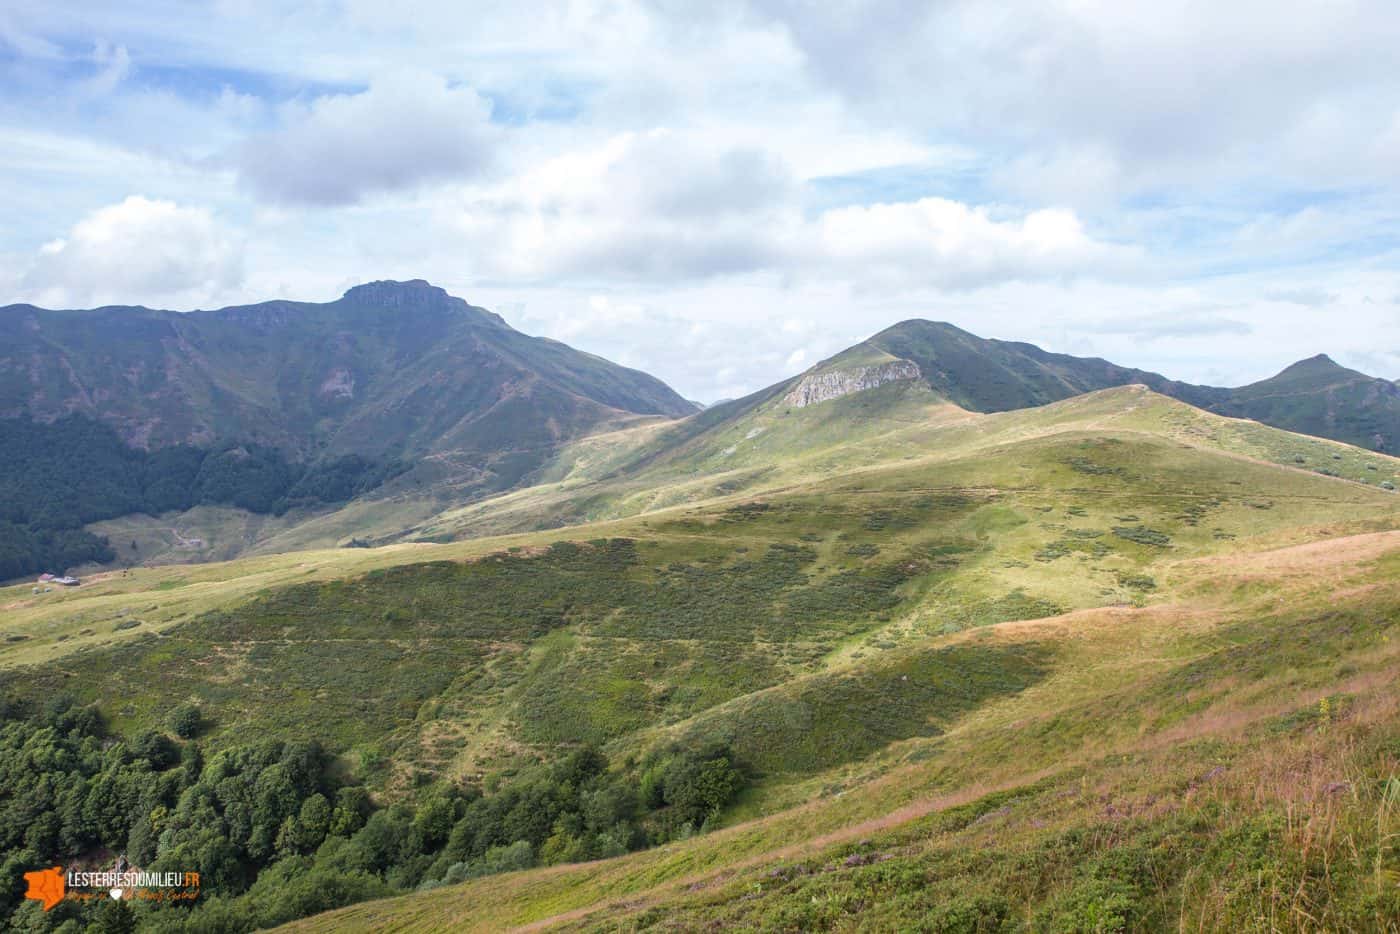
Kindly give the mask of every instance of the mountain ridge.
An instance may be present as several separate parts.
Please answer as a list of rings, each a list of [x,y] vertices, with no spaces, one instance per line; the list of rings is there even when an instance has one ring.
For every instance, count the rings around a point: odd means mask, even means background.
[[[510,328],[502,318],[420,280],[365,282],[331,303],[277,301],[189,312],[156,310],[138,306],[107,306],[89,311],[51,310],[23,304],[0,307],[0,330],[11,350],[0,354],[0,417],[30,416],[42,422],[76,412],[108,422],[135,448],[241,440],[270,444],[305,458],[323,453],[422,454],[460,448],[490,454],[502,440],[535,448],[632,415],[689,415],[695,408],[654,377]],[[520,439],[499,423],[504,409],[519,415],[522,396],[536,417]]]
[[[1386,452],[1400,451],[1400,385],[1340,366],[1324,353],[1295,362],[1268,379],[1232,388],[1198,385],[1179,381],[1151,371],[1121,366],[1104,359],[1055,353],[1026,342],[982,338],[946,322],[908,318],[817,364],[807,374],[865,359],[871,350],[918,364],[925,383],[938,394],[971,411],[994,412],[1045,404],[1086,392],[1135,383],[1209,411]]]

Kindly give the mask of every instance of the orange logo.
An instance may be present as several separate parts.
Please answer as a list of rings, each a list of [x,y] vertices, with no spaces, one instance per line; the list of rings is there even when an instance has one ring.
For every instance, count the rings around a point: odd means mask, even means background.
[[[28,886],[24,898],[41,901],[44,912],[48,911],[65,897],[65,883],[62,868],[56,866],[51,868],[32,872],[26,872],[23,877]]]

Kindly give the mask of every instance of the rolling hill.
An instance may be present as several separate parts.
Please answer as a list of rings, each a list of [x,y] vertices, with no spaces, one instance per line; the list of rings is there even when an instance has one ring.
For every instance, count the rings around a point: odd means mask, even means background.
[[[533,923],[562,927],[902,928],[932,918],[949,930],[1226,925],[1267,914],[1358,930],[1394,909],[1395,748],[1400,498],[1386,489],[1400,463],[1383,455],[1204,412],[1139,386],[1112,388],[1032,409],[973,414],[894,371],[895,379],[832,399],[794,407],[796,379],[694,431],[690,421],[574,452],[564,477],[471,506],[462,528],[534,530],[456,542],[308,552],[104,575],[71,593],[0,589],[7,642],[0,646],[0,691],[19,736],[76,736],[73,752],[25,761],[69,763],[63,777],[16,787],[82,787],[105,801],[130,774],[162,775],[159,792],[93,828],[56,823],[53,837],[124,847],[154,866],[198,864],[210,882],[189,928],[268,926],[348,902],[395,894],[304,922],[305,930],[492,930]],[[192,705],[202,726],[168,751],[151,735]],[[127,741],[109,762],[82,757],[84,729]],[[69,733],[33,733],[30,717],[58,717]],[[180,931],[184,920],[143,913],[141,920]],[[285,744],[309,735],[325,744],[321,753]],[[101,727],[75,725],[88,708],[102,713]],[[573,527],[538,530],[551,513]]]
[[[1296,364],[1274,378],[1236,389],[1194,386],[1100,360],[1048,353],[1029,344],[982,339],[948,324],[909,320],[748,398],[719,404],[671,424],[696,409],[653,378],[509,329],[498,317],[417,281],[369,283],[325,305],[282,302],[188,314],[129,309],[53,313],[18,305],[0,311],[12,349],[0,357],[0,411],[0,434],[47,432],[53,444],[9,440],[0,463],[14,495],[0,505],[0,560],[10,577],[44,568],[203,560],[334,544],[432,540],[616,515],[665,501],[654,482],[669,470],[718,479],[732,491],[753,484],[761,473],[790,473],[798,451],[873,436],[903,422],[925,423],[938,405],[944,418],[1024,409],[1115,386],[1142,385],[1210,411],[1381,450],[1392,449],[1400,427],[1400,388],[1337,366],[1324,356]],[[484,526],[474,501],[523,488],[528,502],[553,502],[559,513],[527,523],[507,521],[515,502],[491,502]],[[606,476],[608,493],[575,496],[578,481]],[[624,484],[642,495],[618,500]],[[126,487],[111,489],[114,476],[128,477]]]

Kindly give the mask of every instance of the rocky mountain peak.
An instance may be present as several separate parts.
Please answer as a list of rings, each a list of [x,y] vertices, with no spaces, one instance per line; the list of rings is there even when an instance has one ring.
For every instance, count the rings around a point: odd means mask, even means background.
[[[341,300],[358,304],[370,304],[393,308],[415,308],[461,301],[452,297],[443,289],[421,279],[403,281],[381,280],[364,283],[351,288],[344,293]]]

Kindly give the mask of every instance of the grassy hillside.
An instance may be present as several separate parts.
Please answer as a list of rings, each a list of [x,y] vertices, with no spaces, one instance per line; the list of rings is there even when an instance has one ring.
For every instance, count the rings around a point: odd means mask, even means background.
[[[987,598],[1000,599],[1020,584],[1085,600],[1116,579],[1107,571],[1082,584],[1054,563],[1092,561],[1092,543],[1048,561],[1036,560],[1064,549],[1068,531],[1099,532],[1110,545],[1161,556],[1178,554],[1183,542],[1210,551],[1233,550],[1245,537],[1283,544],[1324,528],[1343,530],[1379,517],[1397,500],[1379,484],[1400,480],[1400,462],[1384,456],[1204,413],[1148,392],[1127,388],[1093,394],[1034,410],[977,417],[933,401],[924,420],[848,420],[833,427],[831,443],[800,427],[779,445],[780,430],[757,435],[731,456],[747,459],[741,468],[706,474],[699,465],[730,438],[791,416],[761,414],[715,425],[718,438],[696,438],[697,450],[628,474],[607,461],[629,447],[624,439],[600,447],[601,468],[586,467],[561,480],[444,515],[427,527],[435,532],[520,530],[513,537],[364,549],[341,548],[186,567],[140,568],[97,575],[79,589],[32,595],[29,584],[0,589],[7,630],[17,640],[0,647],[0,666],[64,654],[72,649],[131,638],[134,631],[102,632],[127,614],[156,631],[261,591],[307,580],[333,579],[398,564],[479,556],[510,547],[534,548],[562,538],[653,537],[680,532],[691,542],[697,528],[726,543],[742,528],[773,541],[811,546],[801,535],[842,535],[841,541],[819,546],[822,558],[847,565],[868,559],[845,549],[870,547],[887,552],[930,530],[911,520],[865,519],[861,509],[893,513],[932,493],[990,500],[949,533],[995,544],[997,560],[978,559],[977,575],[1002,578]],[[1168,532],[1171,547],[1157,550],[1122,538],[1111,530],[1140,524]],[[708,519],[763,497],[784,504],[738,522]],[[555,527],[592,520],[591,528],[562,535]],[[646,445],[667,429],[647,427]],[[838,520],[852,527],[830,532]]]
[[[1255,420],[1287,430],[1315,435],[1390,453],[1400,452],[1400,388],[1394,383],[1340,367],[1324,355],[1296,363],[1270,379],[1237,388],[1199,386],[1173,380],[1156,373],[1119,366],[1104,360],[1050,353],[1028,343],[984,339],[946,323],[912,319],[886,329],[816,368],[850,367],[878,358],[910,360],[918,365],[922,380],[934,393],[972,411],[1000,412],[1047,404],[1087,392],[1133,384],[1144,384],[1156,391],[1224,415]]]
[[[945,733],[895,744],[857,770],[831,774],[772,805],[772,812],[692,840],[605,862],[520,873],[349,908],[294,925],[296,931],[499,929],[519,925],[578,930],[727,928],[796,929],[1096,930],[1194,928],[1209,930],[1390,930],[1400,915],[1400,855],[1393,844],[1400,825],[1400,713],[1393,687],[1399,674],[1400,537],[1386,532],[1234,558],[1196,560],[1172,566],[1176,597],[1143,609],[1113,608],[969,631],[938,643],[1058,653],[1049,678],[980,709]]]
[[[1400,498],[1379,486],[1398,466],[1385,456],[1207,414],[1137,388],[1108,391],[1033,410],[974,416],[906,382],[792,412],[776,397],[723,414],[676,444],[666,428],[590,451],[551,485],[477,506],[476,525],[528,528],[565,502],[612,519],[447,544],[341,549],[103,575],[74,591],[1,590],[0,692],[17,711],[63,696],[99,711],[106,729],[145,750],[187,705],[202,711],[190,788],[218,787],[223,761],[269,762],[286,752],[255,752],[268,738],[319,737],[329,758],[317,793],[331,799],[362,787],[376,816],[306,841],[292,813],[269,804],[251,832],[234,809],[211,818],[243,869],[210,871],[212,900],[191,925],[226,917],[269,924],[345,901],[442,883],[405,901],[368,904],[324,921],[351,929],[497,927],[578,911],[560,923],[699,926],[842,927],[877,903],[892,929],[944,908],[1015,922],[1043,915],[1046,926],[1119,916],[1147,926],[1200,917],[1214,898],[1229,918],[1258,907],[1239,892],[1268,859],[1270,899],[1303,887],[1309,914],[1354,925],[1387,907],[1389,747]],[[1318,765],[1317,788],[1345,781],[1349,795],[1244,794],[1251,775],[1349,755],[1337,776]],[[1340,829],[1317,845],[1331,875],[1317,883],[1311,862],[1286,859],[1298,829],[1287,821],[1325,804],[1357,848],[1345,854]],[[97,834],[109,847],[151,845],[150,809]],[[321,880],[328,895],[291,905],[290,873]],[[704,787],[711,803],[695,811],[680,789]],[[183,815],[196,799],[175,791],[163,807]],[[1117,841],[1147,861],[1119,866]],[[196,862],[226,852],[190,842]],[[565,864],[651,846],[615,861]],[[1236,862],[1233,832],[1255,849]],[[580,765],[583,744],[606,758]]]
[[[1146,436],[1218,455],[1256,460],[1375,487],[1400,486],[1400,464],[1395,459],[1324,439],[1296,435],[1251,422],[1216,416],[1135,385],[1082,395],[1043,407],[987,415],[961,410],[915,381],[901,381],[798,410],[782,404],[788,383],[670,427],[650,427],[629,439],[620,433],[603,468],[567,448],[552,469],[555,480],[444,513],[421,526],[416,534],[437,538],[531,530],[625,516],[686,504],[802,487],[842,473],[871,469],[890,470],[895,465],[933,472],[958,462],[972,466],[966,473],[981,473],[981,458],[1003,446],[1075,431]],[[1020,481],[1003,475],[998,481],[1018,485]],[[973,478],[971,485],[996,485]]]

